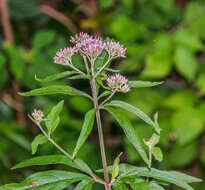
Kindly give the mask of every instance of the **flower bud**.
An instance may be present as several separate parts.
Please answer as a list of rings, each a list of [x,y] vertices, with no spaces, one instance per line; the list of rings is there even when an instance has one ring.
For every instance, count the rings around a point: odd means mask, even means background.
[[[125,77],[119,74],[115,74],[117,75],[113,75],[109,77],[108,76],[107,83],[108,85],[112,90],[116,90],[121,92],[126,93],[130,90],[129,86],[127,85],[128,79]]]
[[[37,121],[42,121],[44,116],[44,115],[43,111],[39,109],[40,110],[34,109],[33,114],[32,112],[32,117]]]
[[[67,48],[62,49],[56,53],[56,56],[54,58],[54,63],[64,65],[68,65],[71,60],[72,55],[76,52],[76,49],[71,47],[67,47]]]
[[[85,39],[90,37],[90,35],[86,33],[82,32],[78,33],[80,34],[76,34],[76,35],[71,37],[70,42],[74,44],[76,44],[81,41]]]
[[[109,42],[104,43],[104,47],[105,49],[108,53],[111,58],[123,57],[127,57],[125,56],[126,48],[122,47],[124,46],[120,44],[120,43],[112,41],[107,41]]]

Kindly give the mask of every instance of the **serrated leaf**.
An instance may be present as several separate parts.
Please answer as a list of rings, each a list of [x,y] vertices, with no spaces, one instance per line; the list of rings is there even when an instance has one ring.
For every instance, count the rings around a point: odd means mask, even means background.
[[[150,125],[154,127],[155,131],[158,133],[160,133],[160,129],[161,130],[158,125],[157,125],[152,121],[148,115],[139,109],[125,102],[117,100],[113,100],[115,101],[111,101],[106,104],[106,105],[110,106],[119,107],[125,109],[125,110],[130,112],[136,115]]]
[[[119,169],[120,157],[122,153],[118,155],[114,161],[113,166],[112,175],[112,179],[114,179],[118,176],[119,172]]]
[[[73,158],[75,157],[79,150],[86,140],[92,130],[94,122],[95,117],[96,109],[91,109],[91,110],[87,112],[85,116],[84,121],[81,132],[79,137],[75,148],[73,154]]]
[[[84,96],[90,98],[88,99],[93,99],[86,93],[81,91],[67,85],[52,85],[50,86],[44,87],[32,90],[27,92],[23,92],[19,93],[20,95],[25,96],[35,96],[44,95],[61,94],[71,95]]]
[[[48,130],[48,134],[50,135],[54,132],[58,125],[60,121],[60,119],[59,115],[62,110],[64,102],[65,101],[61,101],[55,106],[54,106],[46,118],[46,126]]]
[[[151,87],[159,85],[165,83],[163,81],[157,82],[142,81],[128,81],[128,86],[134,88],[149,87]]]
[[[147,155],[138,136],[137,136],[136,132],[133,127],[131,123],[125,116],[115,109],[107,106],[105,106],[105,108],[116,120],[122,128],[124,132],[131,144],[133,144],[133,145],[138,152],[139,154],[146,163],[148,163],[148,160]]]
[[[76,186],[74,190],[91,190],[94,182],[93,180],[84,180],[82,181]]]
[[[48,82],[64,78],[68,76],[77,73],[74,71],[66,71],[64,72],[55,74],[48,76],[44,78],[38,78],[35,74],[35,80],[37,80],[39,82]]]
[[[163,155],[162,150],[158,147],[153,147],[152,149],[152,153],[156,160],[158,160],[160,163],[163,159]]]
[[[12,168],[12,169],[25,168],[23,167],[36,166],[46,165],[55,164],[63,164],[83,171],[82,169],[77,166],[74,162],[66,157],[67,156],[61,155],[47,155],[45,156],[40,156],[29,159],[21,162]],[[82,160],[76,158],[77,162],[78,161],[85,167],[91,171],[91,169],[87,166],[86,162],[85,164]]]
[[[56,189],[61,190],[68,186],[69,184],[82,180],[87,180],[91,179],[86,175],[79,173],[65,171],[55,170],[51,170],[49,171],[39,172],[31,175],[21,183],[17,184],[18,183],[8,184],[0,187],[0,190],[30,190],[28,189],[35,190],[48,190],[52,189],[52,190]]]
[[[46,143],[48,140],[43,134],[39,134],[39,135],[35,137],[31,145],[32,150],[32,154],[35,154],[39,145]]]

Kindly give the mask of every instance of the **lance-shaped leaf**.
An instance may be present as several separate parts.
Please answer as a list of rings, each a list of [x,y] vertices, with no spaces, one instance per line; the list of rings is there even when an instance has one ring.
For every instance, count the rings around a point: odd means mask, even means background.
[[[79,150],[86,140],[92,130],[94,122],[95,117],[96,109],[91,109],[91,110],[87,112],[85,116],[84,121],[81,132],[79,137],[75,148],[73,154],[73,158],[75,157]]]
[[[82,96],[89,97],[87,98],[91,99],[93,98],[86,93],[76,89],[70,86],[66,85],[52,85],[50,86],[44,87],[36,89],[26,92],[19,93],[20,95],[25,96],[34,96],[45,95],[60,94],[73,95]]]
[[[48,130],[48,134],[50,135],[54,132],[58,125],[60,121],[60,119],[59,115],[62,110],[64,102],[65,101],[61,101],[55,106],[54,106],[48,115],[46,119],[46,126]]]
[[[39,82],[48,82],[64,78],[71,75],[76,73],[76,71],[66,71],[64,72],[55,74],[48,76],[44,78],[38,78],[35,74],[35,80],[37,80]]]
[[[113,165],[112,176],[112,180],[113,180],[117,177],[119,173],[119,169],[120,157],[122,154],[121,152],[116,158],[114,161]]]
[[[158,85],[163,84],[163,81],[157,82],[142,81],[128,81],[128,86],[134,88],[149,87],[157,86]]]
[[[108,106],[105,106],[105,108],[116,120],[122,128],[129,141],[130,141],[138,152],[144,161],[148,164],[148,160],[147,155],[138,136],[137,136],[136,132],[133,127],[130,121],[121,113],[115,109]]]
[[[107,90],[105,91],[98,96],[98,100],[102,98],[103,97],[110,95],[112,92],[113,91],[109,91]]]
[[[111,106],[118,107],[125,109],[125,110],[130,112],[136,115],[150,125],[153,126],[157,133],[160,133],[160,129],[158,125],[154,122],[152,120],[149,116],[139,109],[134,106],[131,105],[125,102],[117,100],[114,100],[109,102],[105,105]]]
[[[91,190],[94,182],[93,180],[84,180],[82,181],[76,186],[74,190]]]
[[[201,182],[202,180],[198,178],[187,175],[180,172],[174,171],[165,171],[152,168],[151,169],[151,170],[146,167],[138,167],[128,164],[120,164],[119,167],[120,171],[119,172],[120,174],[119,179],[123,179],[123,178],[127,180],[128,175],[129,176],[136,177],[144,176],[147,177],[151,177],[157,179],[158,179],[158,176],[162,181],[172,183],[168,181],[166,179],[170,177],[173,178],[177,178],[178,181],[181,181],[186,183]],[[113,167],[114,166],[109,166],[108,169],[108,171],[111,175]],[[101,170],[97,170],[97,172],[103,172],[103,169],[99,169]],[[164,176],[163,180],[162,178],[160,178],[160,176]],[[132,177],[131,179],[133,179]]]
[[[83,180],[90,180],[91,178],[86,175],[79,173],[65,171],[55,170],[51,170],[49,171],[39,172],[31,175],[21,183],[17,184],[18,183],[8,184],[0,187],[0,190],[52,190],[61,190],[68,186],[69,184]]]
[[[81,74],[79,75],[77,75],[69,77],[69,79],[90,79],[93,78],[89,75],[82,74],[84,75]]]
[[[121,175],[118,178],[118,179],[123,181],[123,178],[126,182],[127,178],[133,178],[142,176],[143,177],[151,177],[155,179],[174,184],[182,188],[189,190],[193,190],[193,188],[189,185],[186,183],[191,182],[199,182],[202,180],[189,176],[185,177],[183,173],[181,176],[181,173],[177,172],[162,171],[154,168],[148,169],[149,168],[130,166],[132,165],[122,164],[125,166],[122,166],[123,170]]]
[[[15,169],[22,168],[32,166],[36,166],[56,164],[63,164],[80,170],[83,171],[80,167],[76,165],[73,161],[69,159],[64,155],[48,155],[44,156],[39,156],[26,160],[23,161],[18,164],[11,169]],[[82,164],[85,167],[89,170],[91,171],[91,170],[87,165],[86,163],[81,160],[76,158],[76,160]]]
[[[43,134],[39,134],[39,135],[35,137],[31,145],[32,150],[32,154],[35,154],[39,145],[46,143],[48,140]]]

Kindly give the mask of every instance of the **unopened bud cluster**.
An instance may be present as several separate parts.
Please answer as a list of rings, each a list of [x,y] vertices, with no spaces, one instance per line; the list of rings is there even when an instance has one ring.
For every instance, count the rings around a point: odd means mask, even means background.
[[[94,62],[97,57],[101,54],[103,50],[106,50],[108,54],[110,59],[113,59],[119,57],[125,57],[126,49],[120,43],[112,41],[103,42],[103,40],[99,37],[94,37],[89,35],[89,34],[81,32],[81,33],[74,35],[76,36],[71,37],[70,42],[74,44],[74,46],[72,47],[68,47],[64,49],[57,52],[55,57],[54,58],[54,62],[58,64],[67,65],[71,64],[71,59],[74,53],[79,53],[82,55],[86,56],[90,61]]]
[[[113,75],[109,77],[108,76],[107,82],[108,86],[113,90],[119,91],[124,93],[128,93],[126,92],[130,91],[130,89],[127,83],[128,81],[129,80],[125,77],[119,74],[114,74],[116,75]]]
[[[32,112],[32,116],[36,121],[40,121],[39,122],[43,120],[44,114],[42,110],[34,109],[33,114]]]

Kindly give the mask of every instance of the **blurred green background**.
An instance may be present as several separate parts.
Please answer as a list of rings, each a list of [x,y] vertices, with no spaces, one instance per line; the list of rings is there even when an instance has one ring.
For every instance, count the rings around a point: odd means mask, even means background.
[[[0,184],[20,181],[26,176],[35,171],[53,168],[61,168],[65,166],[34,167],[13,171],[9,169],[18,162],[31,157],[30,144],[34,136],[40,132],[27,117],[27,113],[31,113],[34,108],[44,109],[45,113],[62,98],[66,101],[61,117],[61,125],[56,132],[56,139],[68,152],[72,152],[83,122],[83,116],[93,104],[88,100],[82,97],[62,96],[19,97],[16,92],[28,90],[44,85],[35,81],[34,76],[44,77],[48,75],[63,71],[68,68],[53,63],[53,58],[57,50],[69,45],[69,36],[77,32],[85,31],[90,33],[112,38],[124,44],[127,49],[127,58],[113,62],[113,67],[121,70],[122,74],[127,75],[130,79],[155,81],[156,80],[165,80],[164,84],[155,88],[133,90],[127,94],[118,94],[117,96],[138,107],[151,116],[157,111],[159,112],[159,122],[162,129],[161,141],[160,145],[164,152],[165,160],[161,163],[155,162],[154,166],[161,169],[175,169],[205,179],[205,173],[205,73],[205,0],[200,0],[78,0],[1,0],[0,55]],[[121,130],[108,115],[103,113],[104,132],[108,158],[108,162],[110,165],[118,153],[123,151],[122,162],[127,162],[138,165],[143,165],[134,148],[128,143]],[[79,157],[83,159],[94,169],[101,168],[101,161],[96,130],[90,136],[88,140],[79,153]],[[147,139],[151,134],[151,128],[133,115],[128,115],[134,125],[137,132],[141,137]],[[51,145],[47,144],[40,147],[36,155],[44,155],[60,153]],[[88,89],[88,81],[72,81],[68,82],[81,90]],[[10,23],[4,18],[5,10],[2,2],[7,2],[12,35],[5,28]],[[195,190],[205,190],[205,183],[194,184]],[[74,57],[74,61],[78,66],[82,63],[79,57]],[[176,190],[179,188],[170,186],[168,190]],[[66,83],[69,81],[61,81],[57,83]],[[95,189],[102,189],[96,185]]]

